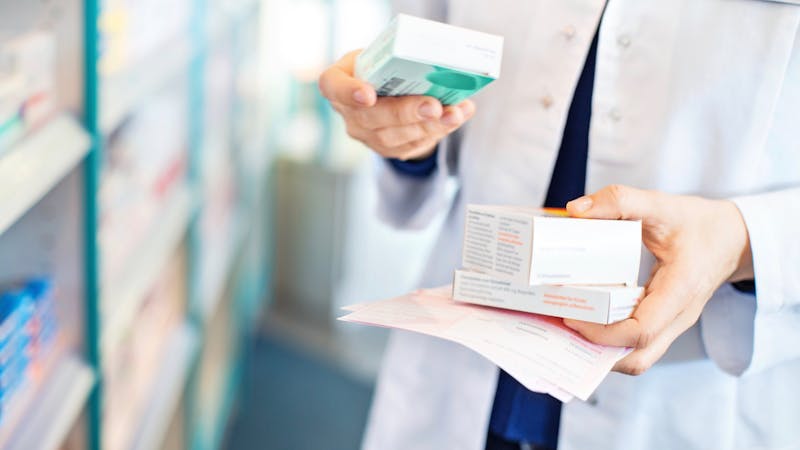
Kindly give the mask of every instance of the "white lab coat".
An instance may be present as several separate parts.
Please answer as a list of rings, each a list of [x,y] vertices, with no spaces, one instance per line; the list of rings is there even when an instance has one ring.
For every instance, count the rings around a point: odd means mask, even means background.
[[[698,324],[679,339],[660,363],[638,378],[612,373],[588,402],[574,401],[563,407],[559,449],[800,449],[800,105],[800,2],[775,2],[756,0],[610,0],[604,14],[598,46],[586,190],[591,193],[612,182],[668,192],[734,199],[743,215],[750,234],[758,293],[756,298],[723,285],[709,302]],[[433,286],[449,282],[459,261],[465,203],[542,205],[572,95],[605,2],[598,0],[454,0],[412,2],[403,9],[414,14],[431,13],[452,23],[506,36],[501,78],[477,96],[478,113],[463,131],[462,139],[451,138],[440,148],[438,172],[426,182],[402,177],[383,166],[379,178],[382,216],[401,227],[423,227],[440,210],[449,214],[420,285]],[[418,449],[483,449],[498,371],[494,365],[467,349],[445,341],[397,331],[391,338],[379,380],[364,444],[367,450]],[[458,192],[452,201],[446,194],[447,179],[457,180]]]

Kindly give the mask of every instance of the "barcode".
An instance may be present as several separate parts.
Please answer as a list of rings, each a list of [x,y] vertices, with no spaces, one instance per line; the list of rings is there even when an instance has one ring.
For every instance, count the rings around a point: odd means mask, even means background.
[[[379,96],[388,96],[392,95],[397,88],[405,82],[405,80],[397,77],[393,77],[386,82],[378,89],[377,94]]]

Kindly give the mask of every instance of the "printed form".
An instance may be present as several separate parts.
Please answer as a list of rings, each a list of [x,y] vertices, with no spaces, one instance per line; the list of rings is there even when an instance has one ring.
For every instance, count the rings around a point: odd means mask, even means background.
[[[527,388],[533,391],[547,393],[565,402],[575,397],[585,401],[610,371],[616,362],[629,353],[630,349],[595,345],[563,326],[560,319],[526,313],[455,302],[451,297],[451,288],[446,286],[436,289],[422,290],[395,298],[345,307],[349,313],[338,320],[369,325],[401,329],[446,339],[463,345],[482,355],[507,372]]]

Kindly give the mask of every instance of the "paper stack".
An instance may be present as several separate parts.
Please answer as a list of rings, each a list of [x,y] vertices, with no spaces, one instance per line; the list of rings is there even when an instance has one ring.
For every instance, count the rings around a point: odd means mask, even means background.
[[[624,348],[600,346],[589,342],[565,327],[560,319],[508,310],[478,306],[452,301],[449,285],[435,290],[423,290],[396,298],[347,307],[350,313],[339,320],[406,330],[446,339],[463,345],[482,355],[503,369],[530,390],[549,394],[565,402],[575,397],[586,400],[612,368],[615,363],[630,351]]]

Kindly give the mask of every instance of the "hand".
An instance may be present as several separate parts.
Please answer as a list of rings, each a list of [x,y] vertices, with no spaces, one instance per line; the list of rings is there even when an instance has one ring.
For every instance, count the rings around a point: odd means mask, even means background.
[[[632,375],[642,374],[660,359],[674,340],[696,322],[712,294],[724,282],[753,278],[752,258],[748,233],[743,219],[738,209],[732,202],[646,191],[623,186],[609,186],[594,194],[582,197],[567,204],[567,210],[573,217],[612,219],[642,219],[643,242],[656,258],[656,264],[646,285],[645,296],[635,310],[631,318],[609,325],[603,325],[565,319],[563,323],[591,341],[603,345],[633,347],[633,351],[617,363],[613,370]]]
[[[319,86],[322,93],[345,120],[348,134],[368,146],[382,156],[406,160],[423,158],[431,154],[440,140],[457,129],[475,114],[475,106],[472,101],[466,100],[457,105],[443,107],[437,99],[427,96],[377,97],[375,90],[367,83],[354,77],[353,72],[354,63],[359,51],[354,51],[346,55],[323,73],[319,80]]]

